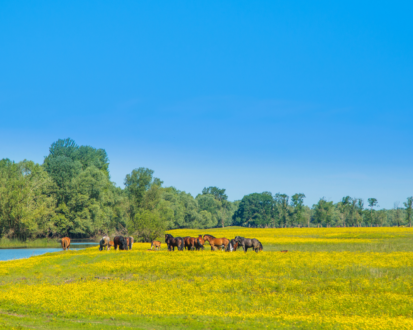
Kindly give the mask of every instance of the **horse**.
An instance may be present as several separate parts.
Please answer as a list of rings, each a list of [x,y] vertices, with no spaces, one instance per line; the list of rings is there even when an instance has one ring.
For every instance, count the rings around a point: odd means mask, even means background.
[[[111,247],[114,247],[114,243],[115,242],[111,241],[109,243],[108,249],[110,250]]]
[[[67,249],[68,251],[70,248],[70,238],[68,237],[64,237],[63,239],[62,237],[61,244],[61,245],[64,251]]]
[[[134,238],[132,236],[127,238],[129,239],[128,246],[131,251],[134,242]]]
[[[184,240],[182,237],[178,237],[174,238],[171,234],[166,234],[165,237],[165,241],[168,247],[168,250],[171,251],[171,247],[173,252],[176,246],[177,247],[179,252],[180,249],[182,251],[184,248]]]
[[[193,237],[184,237],[184,247],[188,249],[189,250],[194,250],[195,248],[196,241],[197,239]]]
[[[125,237],[121,236],[116,236],[114,239],[114,248],[116,251],[118,246],[119,246],[119,250],[128,250],[128,246],[127,239]]]
[[[214,250],[219,247],[221,250],[223,246],[226,250],[228,243],[229,245],[229,240],[226,238],[215,238],[214,236],[206,234],[203,237],[204,240],[209,242],[210,246],[211,246],[211,250]]]
[[[263,247],[261,243],[256,238],[250,239],[238,236],[236,236],[234,240],[237,242],[242,246],[245,253],[247,252],[248,248],[252,248],[256,253],[263,250]]]
[[[228,252],[236,251],[238,247],[238,242],[237,242],[233,239],[231,239],[225,251]]]
[[[154,240],[153,242],[152,240],[151,247],[151,251],[154,246],[155,248],[155,250],[160,250],[161,244],[161,242]]]
[[[202,235],[198,235],[200,236],[196,239],[195,243],[195,247],[198,252],[200,249],[204,250],[204,244],[205,242],[203,238],[202,239]]]
[[[100,240],[99,245],[99,250],[102,251],[104,247],[106,247],[108,251],[110,248],[110,238],[107,236],[105,236]]]

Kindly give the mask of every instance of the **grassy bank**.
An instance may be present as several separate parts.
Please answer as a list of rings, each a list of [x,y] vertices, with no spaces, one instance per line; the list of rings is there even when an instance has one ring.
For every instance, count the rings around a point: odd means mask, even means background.
[[[203,251],[168,252],[163,244],[161,252],[147,251],[151,244],[135,244],[132,251],[99,251],[96,247],[78,251],[57,252],[22,260],[0,262],[0,328],[43,329],[252,329],[413,329],[413,253],[410,246],[413,235],[412,229],[389,230],[373,228],[351,229],[230,229],[171,231],[174,236],[196,235],[203,233],[232,238],[236,235],[259,238],[264,244],[264,253],[254,253],[210,251],[208,247]],[[284,254],[277,251],[285,249],[290,251]]]
[[[56,248],[61,246],[61,244],[59,240],[55,239],[45,239],[47,238],[22,241],[21,240],[13,239],[1,238],[0,241],[0,249],[3,248]]]

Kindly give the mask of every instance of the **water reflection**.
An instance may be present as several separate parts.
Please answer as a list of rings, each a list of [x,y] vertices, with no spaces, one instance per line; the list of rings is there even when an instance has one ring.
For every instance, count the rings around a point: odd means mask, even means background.
[[[12,249],[0,249],[0,261],[12,260],[14,259],[29,258],[29,257],[43,254],[51,252],[55,252],[62,251],[62,248],[16,248]],[[98,244],[93,242],[94,243],[87,243],[81,242],[83,243],[71,243],[70,249],[75,250],[91,247],[94,245],[98,246]]]

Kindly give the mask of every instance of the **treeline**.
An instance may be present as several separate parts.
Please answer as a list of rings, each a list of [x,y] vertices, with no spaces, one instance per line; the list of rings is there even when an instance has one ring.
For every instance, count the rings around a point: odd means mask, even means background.
[[[119,233],[135,235],[138,239],[149,240],[159,236],[165,229],[182,228],[207,228],[232,225],[232,216],[239,202],[229,202],[224,190],[213,187],[206,188],[196,197],[172,187],[163,187],[163,181],[153,176],[153,170],[145,168],[136,169],[126,176],[123,190],[110,181],[109,170],[109,160],[105,150],[86,146],[79,146],[71,139],[57,140],[49,149],[49,154],[42,165],[27,160],[17,163],[4,158],[0,162],[0,237],[15,238],[23,240],[39,237],[91,237],[103,234]]]
[[[125,189],[118,187],[110,181],[109,168],[109,160],[105,150],[86,146],[78,146],[71,138],[57,141],[50,146],[48,154],[41,165],[27,160],[17,163],[7,159],[0,160],[0,237],[15,238],[22,240],[40,237],[60,237],[67,236],[77,238],[116,233],[134,235],[137,240],[148,241],[160,236],[166,229],[185,228],[208,228],[233,225],[256,227],[333,226],[411,225],[412,211],[412,197],[408,198],[403,207],[396,207],[392,210],[375,210],[378,201],[373,198],[369,199],[366,209],[361,199],[346,197],[340,202],[335,204],[322,198],[311,208],[304,205],[305,194],[296,194],[290,197],[284,194],[256,193],[245,196],[241,201],[229,202],[224,189],[213,187],[204,188],[196,197],[172,187],[164,187],[162,181],[154,176],[152,170],[143,167],[135,169],[124,178]]]
[[[388,210],[384,209],[376,210],[378,202],[376,198],[369,198],[366,207],[363,200],[359,198],[353,198],[349,196],[343,197],[341,201],[335,204],[331,201],[322,198],[311,208],[304,205],[304,201],[305,195],[301,193],[295,194],[291,198],[287,195],[278,193],[274,195],[268,191],[261,193],[255,193],[244,196],[233,216],[233,224],[241,226],[264,227],[300,227],[309,226],[324,227],[339,226],[343,227],[354,226],[411,226],[413,197],[409,197],[403,204],[404,207],[400,207],[399,203],[395,203],[394,209]]]

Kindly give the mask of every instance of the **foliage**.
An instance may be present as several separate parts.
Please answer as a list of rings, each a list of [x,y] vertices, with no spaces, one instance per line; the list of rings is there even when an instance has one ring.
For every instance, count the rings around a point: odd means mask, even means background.
[[[14,163],[7,159],[3,159],[0,162],[0,237],[5,236],[9,238],[17,238],[25,240],[30,237],[43,235],[48,233],[52,234],[56,232],[54,224],[51,220],[54,215],[54,205],[55,199],[49,193],[52,188],[52,181],[45,171],[37,164],[25,160],[18,163]]]
[[[195,197],[174,187],[164,187],[162,181],[154,176],[154,171],[144,167],[137,168],[125,176],[125,188],[117,187],[110,181],[109,168],[109,161],[106,151],[89,146],[80,146],[68,137],[52,143],[42,165],[26,160],[17,164],[7,159],[0,160],[0,237],[15,238],[23,240],[39,237],[91,237],[114,233],[134,234],[138,241],[149,241],[167,229],[188,228],[211,228],[235,225],[247,227],[287,227],[340,226],[411,226],[413,200],[410,196],[404,204],[405,208],[396,207],[392,210],[379,209],[377,199],[369,197],[367,210],[362,199],[354,197],[346,196],[336,204],[323,198],[311,208],[304,205],[305,193],[296,193],[291,196],[281,193],[262,192],[245,195],[240,201],[229,201],[225,189],[213,186],[206,187]]]

